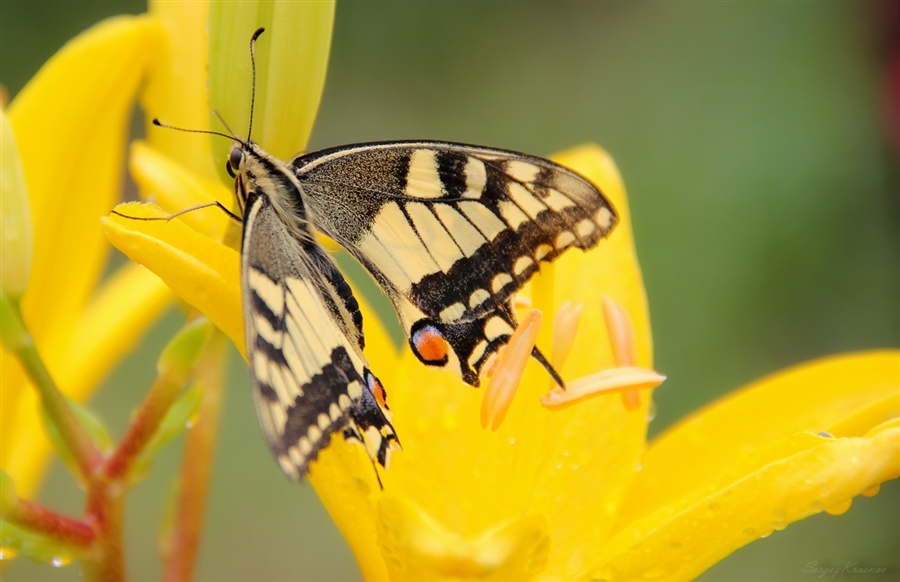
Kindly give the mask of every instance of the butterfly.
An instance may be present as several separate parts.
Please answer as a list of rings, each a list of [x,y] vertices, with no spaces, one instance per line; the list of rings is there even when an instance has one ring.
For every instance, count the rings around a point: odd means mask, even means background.
[[[613,230],[618,215],[605,197],[589,180],[551,161],[512,151],[441,141],[402,141],[356,144],[307,153],[286,161],[271,156],[249,138],[245,139],[236,138],[227,161],[243,224],[241,263],[244,322],[256,409],[264,435],[284,474],[298,480],[336,434],[363,444],[373,464],[387,468],[390,452],[400,447],[383,387],[365,359],[362,315],[352,290],[315,235],[322,234],[336,241],[370,273],[394,306],[410,347],[423,365],[454,370],[466,383],[476,387],[518,325],[511,301],[539,268],[539,263],[553,261],[570,248],[590,249]],[[532,353],[561,387],[562,379],[536,347]],[[260,28],[251,39],[251,57]]]

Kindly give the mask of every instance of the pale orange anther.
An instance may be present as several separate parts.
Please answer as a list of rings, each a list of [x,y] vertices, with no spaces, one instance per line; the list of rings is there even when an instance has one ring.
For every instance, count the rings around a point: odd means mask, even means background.
[[[615,362],[618,367],[628,367],[635,366],[637,361],[636,352],[637,348],[634,328],[628,313],[622,305],[603,294],[602,303],[604,318]]]
[[[618,367],[628,367],[635,366],[637,361],[637,347],[634,329],[630,316],[623,306],[604,294],[602,298],[603,311],[614,359]],[[642,400],[640,393],[636,391],[626,391],[621,393],[621,397],[626,410],[635,411],[640,408]]]
[[[616,392],[625,393],[654,388],[663,382],[667,378],[654,371],[636,367],[619,367],[600,371],[594,374],[568,383],[566,389],[557,388],[542,397],[542,403],[544,407],[553,410],[564,408],[594,396]]]
[[[557,371],[561,370],[572,348],[580,319],[582,308],[581,303],[575,304],[567,301],[561,305],[554,320],[552,343],[552,357],[551,362],[553,366]]]
[[[511,337],[492,369],[492,375],[483,396],[480,417],[482,427],[495,431],[502,423],[510,407],[520,382],[525,367],[535,345],[542,320],[542,312],[533,308],[525,316]]]

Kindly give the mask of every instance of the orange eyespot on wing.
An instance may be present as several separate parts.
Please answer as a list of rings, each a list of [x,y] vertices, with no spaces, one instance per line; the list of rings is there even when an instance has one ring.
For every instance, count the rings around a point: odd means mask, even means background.
[[[426,323],[414,331],[411,337],[411,345],[417,357],[424,363],[428,365],[439,366],[443,366],[447,364],[449,357],[449,347],[447,341],[438,329],[433,325]]]

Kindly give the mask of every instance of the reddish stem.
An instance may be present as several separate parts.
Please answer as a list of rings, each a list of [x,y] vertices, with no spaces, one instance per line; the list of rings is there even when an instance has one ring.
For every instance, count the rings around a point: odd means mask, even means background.
[[[224,382],[226,344],[224,335],[216,329],[197,363],[195,378],[204,391],[196,422],[186,435],[185,451],[181,467],[179,496],[172,526],[163,544],[164,580],[172,582],[191,580],[199,549],[207,500],[208,487],[210,479]]]
[[[87,497],[86,520],[93,525],[97,533],[94,558],[83,562],[85,578],[97,582],[119,582],[125,580],[125,566],[122,543],[125,487],[121,483],[105,481],[98,478],[89,483]]]
[[[37,504],[20,498],[5,517],[13,523],[43,535],[56,541],[63,542],[81,548],[86,548],[94,541],[96,533],[92,527],[85,522],[62,515]]]
[[[140,406],[121,441],[106,463],[104,471],[107,478],[111,480],[121,479],[126,476],[129,470],[154,435],[163,419],[180,392],[182,384],[173,382],[168,374],[163,374],[156,381],[145,399]]]

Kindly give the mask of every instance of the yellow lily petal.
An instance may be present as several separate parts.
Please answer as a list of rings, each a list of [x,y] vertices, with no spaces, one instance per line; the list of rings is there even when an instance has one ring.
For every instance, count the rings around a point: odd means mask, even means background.
[[[256,107],[252,137],[271,154],[286,160],[305,148],[320,100],[327,67],[334,13],[334,2],[268,2],[245,1],[212,3],[209,22],[210,46],[209,90],[211,107],[219,111],[239,137],[246,137],[250,116],[251,74],[248,44],[254,29],[265,26],[266,32],[259,40],[256,47],[257,78],[256,83]],[[217,167],[223,168],[231,146],[223,140],[214,144]]]
[[[162,32],[157,54],[153,61],[148,81],[143,91],[141,102],[147,114],[147,139],[156,150],[178,160],[184,168],[194,173],[198,179],[217,180],[218,176],[212,157],[211,136],[199,136],[154,126],[151,122],[154,117],[167,124],[194,130],[209,130],[209,105],[206,86],[208,41],[206,33],[209,10],[209,2],[177,2],[153,0],[149,3],[149,12],[159,24]]]
[[[129,167],[132,176],[139,188],[142,198],[150,200],[169,212],[176,212],[202,204],[217,201],[227,208],[233,208],[235,195],[218,180],[205,180],[189,170],[183,165],[144,142],[137,141],[132,143]],[[208,209],[184,213],[178,217],[197,232],[215,240],[222,240],[230,219],[220,208],[212,207]],[[197,136],[190,136],[196,140]]]
[[[886,351],[832,357],[805,364],[760,380],[691,415],[656,439],[642,459],[643,466],[621,518],[626,523],[682,497],[720,476],[741,457],[797,432],[833,432],[849,417],[900,391],[900,351]],[[705,462],[694,465],[691,471],[681,470],[681,459],[702,457]],[[881,409],[876,422],[886,420],[892,409]],[[842,432],[834,436],[863,436],[858,425],[854,433]],[[894,409],[893,414],[900,414],[900,410]]]
[[[597,547],[593,576],[614,581],[661,577],[688,581],[740,546],[822,510],[836,513],[847,510],[852,497],[900,474],[900,354],[897,350],[827,358],[762,380],[688,418],[654,442],[643,459],[643,465],[611,539]],[[703,459],[686,472],[682,466],[685,458]]]
[[[204,236],[187,226],[178,218],[167,220],[135,220],[135,218],[166,218],[169,214],[153,204],[125,203],[116,207],[116,211],[131,218],[113,215],[100,219],[110,243],[135,262],[153,271],[183,300],[205,315],[228,336],[246,359],[240,297],[241,284],[238,253],[232,249]]]
[[[107,20],[72,40],[55,55],[17,96],[7,114],[17,138],[31,208],[34,237],[34,259],[31,280],[22,301],[23,316],[45,362],[65,393],[79,392],[82,396],[90,389],[78,390],[59,379],[69,377],[65,356],[74,344],[86,338],[73,336],[78,317],[102,273],[109,250],[95,221],[119,198],[124,141],[137,88],[155,48],[156,30],[151,20],[143,17],[123,17]],[[41,438],[14,430],[23,416],[38,415],[25,375],[16,360],[4,351],[0,356],[0,379],[4,388],[0,425],[3,429],[2,463],[20,484],[22,496],[30,496],[46,457],[39,446],[25,465],[9,464],[13,456],[30,450],[22,439]],[[97,369],[108,369],[114,362],[107,358]]]
[[[834,506],[839,513],[849,507],[848,500],[877,484],[900,475],[900,426],[894,425],[865,437],[832,439],[807,434],[794,437],[791,448],[798,448],[798,452],[750,471],[742,478],[694,501],[665,509],[634,522],[602,547],[598,560],[604,565],[593,573],[595,577],[611,581],[662,578],[669,580],[690,580],[739,547],[805,517]]]
[[[30,287],[23,300],[23,312],[30,329],[43,348],[56,339],[45,336],[52,326],[53,336],[66,337],[80,308],[85,302],[102,274],[109,248],[95,222],[120,198],[124,140],[128,129],[137,88],[154,53],[157,29],[147,17],[118,17],[103,22],[73,40],[49,60],[14,100],[9,109],[9,119],[16,134],[29,194],[34,226],[34,266]],[[60,252],[59,240],[65,241],[65,252]]]

